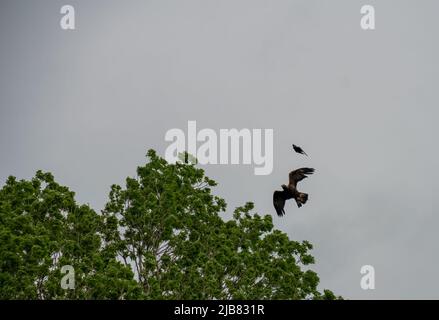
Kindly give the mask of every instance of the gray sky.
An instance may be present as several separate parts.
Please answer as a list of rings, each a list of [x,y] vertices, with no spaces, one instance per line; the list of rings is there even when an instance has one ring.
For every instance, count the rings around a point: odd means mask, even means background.
[[[229,209],[253,200],[259,213],[273,215],[272,192],[286,182],[289,170],[303,165],[316,167],[317,173],[299,186],[310,195],[310,201],[299,210],[291,203],[287,204],[287,216],[281,219],[274,215],[275,226],[297,240],[308,240],[314,244],[315,269],[321,278],[321,286],[351,299],[439,298],[439,278],[437,274],[439,241],[437,208],[438,150],[433,138],[437,136],[439,65],[437,1],[357,1],[263,0],[48,1],[0,0],[0,177],[2,184],[8,175],[29,179],[38,168],[53,172],[58,180],[76,192],[78,201],[100,210],[106,201],[110,185],[134,174],[137,166],[144,163],[146,150],[153,147],[162,155],[169,144],[163,137],[170,128],[186,129],[188,120],[196,120],[198,128],[274,128],[274,170],[270,176],[254,176],[252,166],[205,166],[207,174],[220,184],[214,192],[226,199]],[[363,31],[360,27],[360,7],[365,4],[374,4],[376,12],[376,31]],[[76,31],[64,31],[59,27],[60,9],[66,3],[76,8]],[[360,267],[367,264],[374,265],[376,274],[376,290],[363,291],[360,287]],[[290,148],[291,142],[303,146],[310,158],[297,155]]]

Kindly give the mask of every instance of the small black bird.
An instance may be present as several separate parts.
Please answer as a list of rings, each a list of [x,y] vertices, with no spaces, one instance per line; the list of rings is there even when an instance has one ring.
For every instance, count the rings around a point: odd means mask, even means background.
[[[293,146],[294,151],[300,154],[304,154],[304,155],[308,156],[301,147],[297,146],[293,144],[292,146]]]

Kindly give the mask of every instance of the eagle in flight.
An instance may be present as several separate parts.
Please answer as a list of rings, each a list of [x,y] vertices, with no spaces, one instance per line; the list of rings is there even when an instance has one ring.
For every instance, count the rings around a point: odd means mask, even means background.
[[[289,182],[288,186],[282,184],[282,191],[276,190],[273,195],[273,203],[278,216],[283,216],[285,213],[284,208],[286,200],[294,198],[299,208],[308,201],[308,194],[297,191],[297,183],[305,178],[309,175],[314,173],[314,168],[309,168],[305,167],[289,172]]]

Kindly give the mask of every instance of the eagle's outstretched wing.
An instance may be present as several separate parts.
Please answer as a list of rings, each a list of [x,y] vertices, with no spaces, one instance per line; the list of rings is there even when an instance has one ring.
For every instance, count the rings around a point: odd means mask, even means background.
[[[296,187],[298,182],[308,177],[306,176],[312,174],[315,172],[314,168],[310,168],[304,167],[306,168],[301,168],[290,172],[289,175],[289,184],[295,187]]]
[[[285,213],[284,208],[286,199],[285,192],[283,191],[274,191],[273,196],[273,204],[277,213],[278,216],[283,216]]]

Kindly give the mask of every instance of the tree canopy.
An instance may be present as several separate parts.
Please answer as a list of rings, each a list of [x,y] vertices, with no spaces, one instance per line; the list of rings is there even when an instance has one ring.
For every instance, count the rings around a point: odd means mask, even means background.
[[[254,213],[251,201],[235,209],[232,219],[226,221],[220,215],[226,211],[226,202],[211,192],[216,182],[205,176],[204,171],[193,164],[183,163],[169,164],[150,149],[147,154],[149,162],[137,168],[137,177],[127,177],[125,186],[113,185],[105,208],[99,214],[87,205],[78,205],[72,191],[56,182],[52,174],[39,171],[30,181],[9,177],[0,191],[0,299],[336,299],[330,290],[318,291],[319,276],[305,266],[315,263],[309,252],[313,246],[307,241],[299,242],[290,240],[286,234],[274,228],[271,216]],[[74,289],[63,289],[60,284],[65,274],[61,271],[66,264],[74,267]]]

